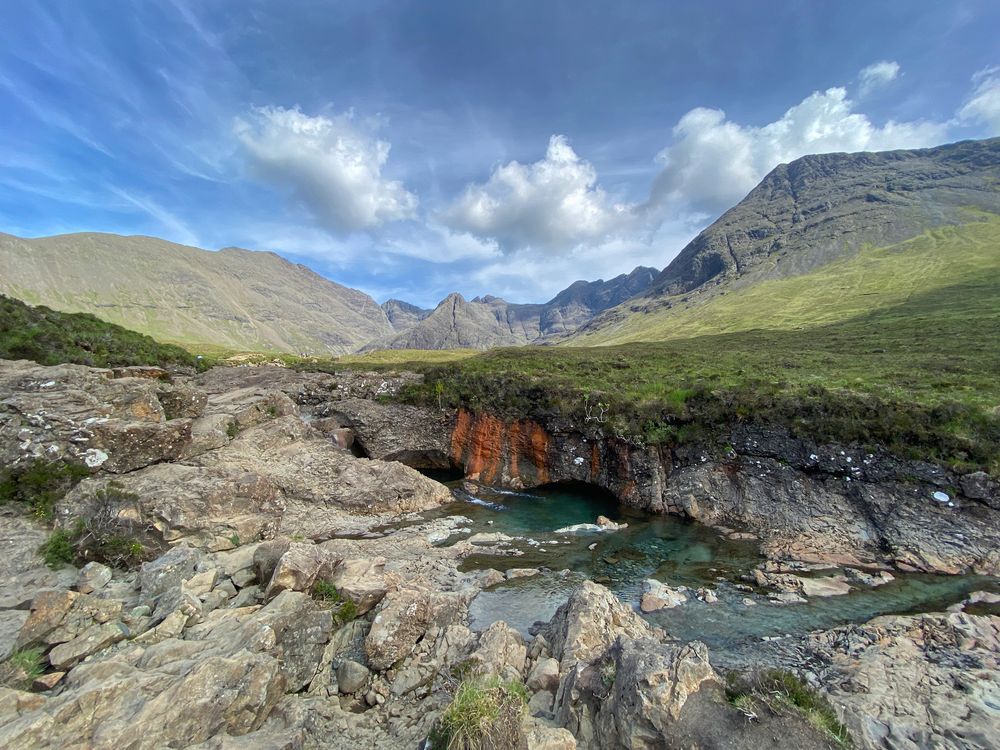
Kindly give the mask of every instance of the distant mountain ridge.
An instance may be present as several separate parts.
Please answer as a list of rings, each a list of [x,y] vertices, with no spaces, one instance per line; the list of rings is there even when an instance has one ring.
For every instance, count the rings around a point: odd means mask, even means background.
[[[715,284],[743,279],[750,281],[799,275],[856,251],[864,244],[884,246],[908,239],[933,226],[963,222],[962,210],[972,207],[994,212],[1000,211],[1000,138],[978,141],[966,141],[928,149],[810,155],[776,167],[746,197],[690,242],[656,279],[648,295],[681,294],[710,283]]]
[[[384,310],[371,296],[328,280],[305,267],[290,262],[273,253],[229,248],[213,252],[148,237],[84,233],[29,239],[0,233],[0,292],[32,304],[41,304],[65,312],[85,312],[164,342],[229,349],[336,355],[354,351],[369,341],[391,334],[394,330]]]
[[[644,291],[657,276],[658,269],[640,266],[628,274],[622,274],[607,281],[577,281],[545,304],[517,304],[489,295],[468,300],[458,293],[449,294],[433,311],[420,311],[422,317],[402,333],[367,344],[366,349],[437,349],[460,348],[486,349],[496,347],[541,343],[571,332],[591,319],[595,314],[619,304]]]
[[[853,259],[866,248],[891,246],[938,227],[975,221],[977,211],[1000,215],[1000,138],[977,141],[966,141],[928,149],[849,154],[839,153],[807,156],[775,168],[742,200],[692,240],[645,291],[617,307],[597,315],[569,336],[569,343],[580,345],[640,340],[643,334],[670,335],[670,315],[689,315],[691,308],[706,308],[722,294],[733,295],[765,283],[811,275],[832,264]],[[657,318],[655,327],[645,318]]]
[[[609,281],[577,282],[544,305],[510,304],[492,295],[468,301],[455,292],[430,311],[394,298],[380,305],[365,293],[343,286],[272,253],[229,248],[213,252],[149,237],[83,233],[31,239],[0,233],[0,294],[68,313],[91,313],[100,319],[166,342],[199,349],[260,351],[332,356],[375,348],[485,348],[520,345],[571,331],[597,313],[645,289],[658,271],[642,267]]]

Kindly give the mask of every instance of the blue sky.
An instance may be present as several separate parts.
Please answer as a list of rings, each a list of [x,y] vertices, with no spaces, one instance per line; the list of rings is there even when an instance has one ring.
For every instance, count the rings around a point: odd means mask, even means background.
[[[745,194],[771,167],[807,153],[917,147],[1000,134],[1000,5],[992,0],[807,3],[803,2],[595,2],[590,0],[335,2],[37,0],[5,4],[0,19],[0,230],[28,237],[83,230],[151,235],[211,249],[232,245],[275,251],[382,300],[394,296],[431,306],[450,291],[497,294],[513,301],[543,301],[577,278],[608,278],[640,264],[663,267],[695,233]]]

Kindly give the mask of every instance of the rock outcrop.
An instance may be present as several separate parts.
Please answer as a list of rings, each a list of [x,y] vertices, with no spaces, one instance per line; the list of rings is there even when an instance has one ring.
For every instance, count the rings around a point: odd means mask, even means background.
[[[1000,739],[1000,724],[997,720],[1000,703],[1000,617],[956,613],[881,617],[860,625],[849,625],[813,635],[807,647],[808,655],[823,665],[822,689],[841,711],[853,737],[864,747],[983,749],[996,747]]]
[[[447,440],[448,463],[462,468],[468,478],[517,490],[560,482],[579,482],[604,488],[628,505],[656,513],[677,514],[757,540],[765,553],[774,558],[857,566],[891,563],[905,570],[952,573],[1000,573],[1000,499],[995,482],[979,474],[959,476],[941,467],[855,446],[823,445],[773,429],[737,424],[724,440],[675,450],[636,444],[606,433],[598,427],[575,425],[564,419],[512,420],[460,410],[452,419],[438,412],[384,404],[368,407],[345,401],[344,413],[361,443],[375,446],[378,454],[417,461],[439,458]]]
[[[100,500],[104,511],[155,539],[138,571],[96,563],[50,571],[35,552],[46,535],[37,522],[6,507],[0,511],[0,654],[39,655],[42,675],[0,667],[0,747],[197,748],[419,747],[430,735],[463,678],[494,675],[526,685],[526,713],[519,731],[531,748],[772,747],[776,736],[804,750],[829,747],[829,738],[788,707],[748,714],[727,702],[723,679],[702,642],[676,642],[603,586],[584,581],[533,638],[498,620],[474,631],[469,606],[485,585],[552,574],[541,568],[499,566],[508,573],[461,572],[464,556],[489,553],[504,534],[496,532],[437,546],[470,523],[460,516],[427,520],[414,513],[450,500],[448,490],[397,461],[355,457],[311,423],[324,419],[347,419],[371,454],[415,460],[401,451],[437,452],[481,479],[520,487],[567,479],[602,483],[638,505],[749,528],[773,555],[857,560],[882,559],[931,570],[989,569],[995,509],[982,476],[963,481],[936,467],[805,443],[745,427],[733,432],[732,451],[660,455],[599,434],[541,422],[509,422],[423,410],[405,410],[351,399],[403,383],[391,377],[302,375],[275,368],[243,368],[165,381],[157,374],[0,364],[0,453],[15,466],[51,456],[84,462],[94,446],[87,421],[93,414],[128,425],[192,426],[180,450],[151,451],[143,441],[123,441],[57,504],[57,522],[67,531]],[[830,699],[861,747],[995,747],[1000,617],[957,612],[886,618],[787,640],[795,668]],[[748,579],[789,594],[832,595],[892,579],[857,569],[821,579],[806,564],[768,561]],[[650,605],[710,596],[711,589],[684,592],[648,581]],[[984,589],[961,604],[972,612],[990,606],[996,596]],[[788,665],[777,645],[760,653],[761,664]],[[949,493],[926,510],[914,489]]]

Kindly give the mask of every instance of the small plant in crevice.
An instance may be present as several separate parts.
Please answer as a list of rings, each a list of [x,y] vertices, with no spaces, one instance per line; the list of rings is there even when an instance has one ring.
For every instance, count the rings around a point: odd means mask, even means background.
[[[133,568],[154,556],[160,545],[151,525],[142,522],[137,495],[126,491],[122,485],[116,482],[111,482],[103,488],[97,491],[75,525],[75,545],[78,557],[88,561],[97,561],[119,568]]]
[[[235,421],[232,421],[227,424],[226,431],[227,436],[230,440],[235,439],[239,432],[239,427]]]
[[[76,554],[73,536],[64,529],[57,529],[51,533],[39,548],[39,552],[48,566],[54,569],[73,563],[76,558]]]
[[[495,675],[468,679],[459,685],[449,706],[443,711],[428,739],[433,750],[496,750],[523,746],[524,738],[522,723],[528,700],[527,690],[519,681],[505,681]]]
[[[600,676],[602,684],[606,690],[610,690],[613,686],[616,678],[617,670],[617,665],[614,659],[608,659],[600,665]]]
[[[50,461],[37,459],[24,463],[0,469],[0,505],[19,503],[28,507],[37,518],[47,520],[53,519],[55,504],[83,479],[90,475],[90,471],[81,464],[65,461]]]
[[[70,525],[54,530],[38,550],[49,566],[54,568],[79,561],[95,561],[119,568],[133,568],[154,557],[161,551],[162,545],[151,525],[142,522],[138,504],[138,496],[126,491],[118,482],[112,482],[96,491],[80,515]]]
[[[330,606],[335,622],[339,625],[345,624],[357,618],[358,614],[356,604],[351,600],[344,597],[331,582],[319,579],[312,585],[311,595],[314,600]]]
[[[43,650],[39,647],[14,651],[6,661],[0,664],[0,686],[6,687],[18,690],[28,690],[34,681],[44,673],[44,665]]]

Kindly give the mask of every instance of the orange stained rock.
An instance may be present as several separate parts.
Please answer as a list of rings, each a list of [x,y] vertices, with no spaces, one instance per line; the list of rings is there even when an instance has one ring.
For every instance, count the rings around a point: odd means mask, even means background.
[[[537,423],[530,421],[517,421],[509,424],[493,416],[484,414],[475,415],[463,410],[458,414],[451,439],[451,452],[453,460],[464,465],[467,477],[478,473],[482,482],[492,482],[498,478],[504,465],[508,466],[511,479],[520,478],[527,472],[530,483],[541,484],[548,481],[548,450],[550,439],[546,431]]]

